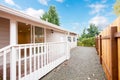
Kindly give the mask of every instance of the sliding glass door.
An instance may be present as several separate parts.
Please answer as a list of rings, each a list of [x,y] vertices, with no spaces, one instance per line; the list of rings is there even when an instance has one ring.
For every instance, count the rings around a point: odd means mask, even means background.
[[[26,44],[31,43],[31,25],[19,22],[18,23],[18,44]]]
[[[19,22],[18,23],[18,44],[23,44],[36,43],[44,43],[44,28],[39,27],[30,25],[31,24],[27,24]]]

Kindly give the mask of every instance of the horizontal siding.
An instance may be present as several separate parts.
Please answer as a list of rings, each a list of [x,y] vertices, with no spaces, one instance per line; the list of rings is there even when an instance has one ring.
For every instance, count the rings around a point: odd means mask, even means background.
[[[8,19],[2,18],[0,16],[0,48],[2,48],[9,45],[10,39],[10,21]]]
[[[66,38],[65,33],[58,32],[53,30],[53,34],[51,30],[47,29],[46,32],[46,41],[49,42],[61,42],[66,41]]]
[[[49,42],[62,42],[66,41],[66,37],[65,33],[61,33],[53,30],[53,34],[51,30],[47,29],[46,32],[46,41]],[[71,48],[73,48],[77,46],[77,35],[74,35],[70,34],[69,37],[71,37],[71,42],[69,42],[70,49]],[[73,40],[74,36],[75,38],[75,43]]]

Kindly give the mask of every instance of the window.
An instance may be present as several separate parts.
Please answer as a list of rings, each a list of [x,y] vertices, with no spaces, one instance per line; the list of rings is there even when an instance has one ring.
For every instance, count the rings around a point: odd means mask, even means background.
[[[68,41],[71,42],[71,37],[68,37]]]
[[[74,36],[73,38],[73,42],[77,41],[76,40]]]
[[[43,43],[44,41],[44,29],[39,27],[35,27],[35,43]]]
[[[16,23],[18,24],[18,44],[26,44],[31,43],[31,25],[29,24],[24,23],[20,22]]]

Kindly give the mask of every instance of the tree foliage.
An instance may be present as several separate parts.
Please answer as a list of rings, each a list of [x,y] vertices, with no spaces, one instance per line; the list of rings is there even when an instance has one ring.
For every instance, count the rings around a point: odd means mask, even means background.
[[[94,46],[95,44],[95,37],[92,37],[88,38],[83,38],[79,41],[78,42],[78,46]]]
[[[114,5],[114,13],[118,16],[120,16],[120,0],[116,0],[116,3]]]
[[[85,29],[84,29],[82,34],[79,38],[78,45],[81,46],[94,46],[95,44],[95,36],[99,34],[99,32],[98,27],[93,24],[90,24],[89,28]]]
[[[45,13],[41,18],[41,19],[46,21],[46,20],[51,23],[55,24],[59,26],[60,24],[58,14],[56,10],[55,6],[50,6],[48,12]]]
[[[88,33],[88,37],[93,37],[99,34],[98,27],[93,24],[90,24],[90,27],[87,29]]]
[[[48,13],[46,11],[41,18],[43,20],[47,21],[48,17]]]

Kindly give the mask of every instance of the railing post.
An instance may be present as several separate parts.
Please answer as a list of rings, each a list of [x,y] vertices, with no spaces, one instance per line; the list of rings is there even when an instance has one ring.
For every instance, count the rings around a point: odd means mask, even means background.
[[[7,75],[6,71],[7,73],[6,66],[6,61],[7,63],[6,58],[6,51],[4,51],[3,55],[4,53],[3,58],[3,80],[6,80],[6,75],[7,77],[6,73]]]
[[[111,66],[112,74],[111,72],[112,76],[112,80],[118,80],[118,53],[117,42],[117,38],[114,37],[114,35],[117,31],[117,27],[116,26],[112,26],[114,27],[111,27],[111,31],[110,34],[111,32],[110,37],[110,42],[111,50],[110,48],[111,52]]]
[[[48,43],[46,43],[46,47],[47,53],[47,64],[49,64],[49,48]]]
[[[66,50],[67,48],[66,53],[67,51],[66,55],[66,58],[67,60],[70,59],[70,49],[69,42],[66,42]]]
[[[99,38],[100,44],[99,43],[100,47],[99,46],[100,50],[100,54],[99,52],[100,60],[100,64],[102,64],[102,36],[101,34]]]
[[[14,47],[12,47],[12,50],[10,54],[10,80],[16,80],[16,51]]]

